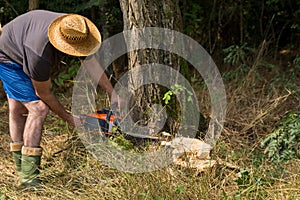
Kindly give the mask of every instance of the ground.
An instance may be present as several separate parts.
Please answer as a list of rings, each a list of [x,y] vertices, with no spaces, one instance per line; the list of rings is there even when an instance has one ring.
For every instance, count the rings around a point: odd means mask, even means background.
[[[228,105],[227,116],[223,133],[211,154],[212,159],[230,163],[239,168],[231,168],[223,164],[218,164],[201,173],[197,173],[194,169],[187,167],[180,167],[172,165],[153,172],[136,174],[118,171],[102,164],[85,149],[73,128],[68,126],[51,112],[48,117],[44,128],[42,145],[43,149],[42,172],[41,178],[43,182],[41,191],[20,190],[15,187],[16,179],[11,156],[9,151],[8,118],[7,103],[3,98],[0,102],[0,152],[2,159],[0,165],[0,193],[8,198],[15,199],[153,199],[157,200],[182,199],[300,199],[300,161],[296,159],[290,161],[278,168],[268,160],[260,145],[261,141],[278,126],[279,120],[288,111],[297,112],[299,108],[299,100],[297,96],[299,92],[299,72],[293,77],[290,73],[291,69],[298,70],[293,66],[275,68],[255,65],[255,69],[249,71],[233,70],[222,73],[226,89]],[[198,84],[197,91],[200,107],[205,115],[209,116],[209,97],[205,88]],[[59,95],[65,106],[69,106],[71,101],[70,94]]]

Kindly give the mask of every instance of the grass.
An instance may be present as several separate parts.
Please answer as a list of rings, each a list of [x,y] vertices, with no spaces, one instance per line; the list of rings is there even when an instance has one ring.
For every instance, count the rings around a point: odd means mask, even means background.
[[[287,112],[299,109],[299,102],[295,94],[299,93],[299,76],[294,83],[294,90],[290,90],[280,83],[285,82],[286,76],[278,76],[281,70],[279,66],[272,71],[267,70],[257,64],[255,71],[250,69],[251,73],[239,71],[238,78],[228,79],[225,83],[228,100],[228,111],[224,130],[211,155],[212,159],[230,163],[239,168],[230,168],[222,164],[218,164],[201,173],[191,168],[187,168],[171,165],[153,172],[136,174],[123,172],[112,169],[102,164],[86,150],[74,130],[63,123],[54,115],[49,115],[45,125],[42,146],[44,150],[42,162],[42,190],[36,192],[15,189],[15,183],[16,179],[9,150],[8,120],[7,111],[7,105],[6,101],[1,101],[0,108],[1,121],[0,126],[0,151],[2,158],[0,165],[0,193],[11,199],[113,199],[161,200],[186,199],[224,199],[228,200],[253,199],[257,200],[276,199],[300,200],[300,160],[293,159],[279,167],[275,165],[266,158],[260,146],[261,141],[277,127],[279,119]],[[206,90],[198,87],[200,108],[205,114],[209,114],[209,97]],[[67,106],[70,102],[70,97],[63,100]],[[276,81],[272,81],[274,77],[272,73],[276,74]],[[227,73],[223,72],[225,77],[234,70]]]

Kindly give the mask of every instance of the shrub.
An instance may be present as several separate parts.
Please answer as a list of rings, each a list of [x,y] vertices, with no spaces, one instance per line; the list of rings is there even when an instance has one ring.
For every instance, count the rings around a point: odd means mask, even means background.
[[[269,158],[273,162],[277,164],[282,164],[292,159],[300,159],[300,148],[299,144],[300,140],[300,114],[292,113],[287,113],[281,121],[281,125],[277,128],[269,135],[262,141],[261,146],[266,147],[264,152]]]

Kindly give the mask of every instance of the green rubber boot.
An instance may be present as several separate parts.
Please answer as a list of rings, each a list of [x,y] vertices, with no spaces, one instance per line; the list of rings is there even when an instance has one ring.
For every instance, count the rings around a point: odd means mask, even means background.
[[[42,148],[36,147],[35,148],[31,147],[27,147],[23,146],[22,151],[22,163],[20,181],[19,185],[22,187],[38,186],[40,184],[40,180],[38,176],[39,174],[39,170],[41,159],[42,152]]]
[[[21,174],[21,155],[22,157],[21,150],[24,143],[22,142],[13,142],[11,143],[10,144],[10,150],[12,153],[15,166],[16,174],[20,176]]]

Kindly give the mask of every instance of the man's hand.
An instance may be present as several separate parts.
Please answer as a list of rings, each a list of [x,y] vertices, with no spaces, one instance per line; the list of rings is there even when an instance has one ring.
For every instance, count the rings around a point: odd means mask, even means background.
[[[120,110],[124,107],[126,102],[124,100],[114,93],[113,94],[111,97],[111,105],[116,105],[116,108],[114,109]]]
[[[72,116],[73,120],[73,125],[75,126],[79,126],[83,125],[83,122],[81,117],[76,115],[74,115]]]

